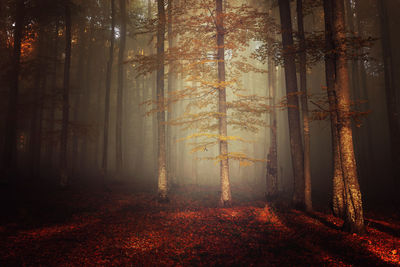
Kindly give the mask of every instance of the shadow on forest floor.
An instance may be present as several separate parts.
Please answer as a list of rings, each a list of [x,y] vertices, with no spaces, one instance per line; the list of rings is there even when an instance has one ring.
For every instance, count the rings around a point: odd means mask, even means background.
[[[218,187],[182,186],[171,192],[169,204],[159,204],[153,191],[135,184],[111,183],[106,190],[99,186],[75,186],[65,190],[44,187],[40,189],[26,188],[14,195],[14,215],[0,222],[0,266],[29,265],[61,266],[100,265],[124,266],[149,265],[180,265],[184,266],[213,265],[230,266],[234,265],[279,266],[319,265],[340,266],[365,265],[395,265],[400,263],[400,240],[396,230],[396,221],[369,219],[368,234],[364,236],[347,234],[339,230],[341,221],[328,214],[317,212],[309,214],[287,208],[273,208],[260,198],[240,187],[233,187],[234,202],[232,208],[218,208]]]

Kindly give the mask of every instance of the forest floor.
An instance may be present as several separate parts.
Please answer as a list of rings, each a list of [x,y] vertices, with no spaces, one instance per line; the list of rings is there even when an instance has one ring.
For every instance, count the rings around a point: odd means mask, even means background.
[[[8,212],[1,212],[10,216],[0,219],[0,266],[216,266],[365,266],[400,265],[400,219],[398,215],[384,215],[380,213],[366,212],[368,234],[362,236],[345,233],[340,230],[342,222],[326,212],[305,213],[282,206],[273,207],[261,199],[255,199],[250,197],[238,187],[233,187],[234,202],[232,208],[217,208],[218,188],[189,186],[177,188],[170,194],[170,203],[159,204],[151,190],[140,190],[134,185],[115,183],[108,186],[106,191],[103,187],[78,186],[65,189],[36,189],[28,187],[18,193],[2,188],[2,198],[3,208],[8,207]]]

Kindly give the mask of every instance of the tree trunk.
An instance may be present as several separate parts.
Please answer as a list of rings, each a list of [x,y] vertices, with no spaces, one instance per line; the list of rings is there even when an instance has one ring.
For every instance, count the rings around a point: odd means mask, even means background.
[[[298,32],[300,49],[299,54],[299,64],[300,80],[301,102],[303,123],[304,153],[304,168],[305,190],[305,206],[307,211],[312,211],[312,197],[310,159],[310,139],[309,116],[308,104],[307,87],[307,72],[306,68],[307,64],[306,51],[305,35],[304,31],[303,14],[303,5],[302,0],[297,0],[297,12]]]
[[[67,163],[67,144],[68,140],[69,108],[69,98],[70,76],[71,50],[71,13],[68,1],[65,5],[65,42],[66,40],[65,53],[64,73],[63,90],[62,121],[61,139],[60,144],[60,170],[61,174],[60,179],[60,186],[66,186],[68,182]]]
[[[103,147],[102,168],[102,173],[104,176],[107,174],[108,156],[108,138],[109,126],[110,104],[110,92],[111,88],[112,70],[114,55],[114,51],[115,29],[115,0],[111,0],[111,29],[110,40],[109,55],[109,59],[107,63],[106,78],[105,104],[104,123]]]
[[[293,204],[300,208],[304,208],[305,202],[305,189],[304,166],[304,157],[301,132],[299,107],[296,71],[294,47],[293,43],[292,26],[289,0],[279,0],[279,6],[282,29],[282,39],[286,86],[288,110],[289,133],[294,181]]]
[[[53,156],[55,143],[54,145],[53,138],[55,128],[55,122],[56,104],[58,96],[57,80],[58,62],[58,44],[59,40],[58,36],[59,28],[59,18],[55,18],[57,19],[55,27],[54,37],[54,41],[53,60],[54,60],[53,71],[51,86],[51,102],[50,111],[49,126],[50,142],[47,149],[47,161],[50,166],[53,167],[55,163]]]
[[[165,126],[165,110],[164,83],[164,50],[165,32],[166,18],[164,4],[164,0],[158,0],[158,18],[157,41],[157,60],[158,58],[157,67],[157,96],[158,110],[157,114],[158,126],[158,191],[159,201],[163,202],[168,201],[168,188],[167,181],[166,158]]]
[[[18,0],[16,4],[16,12],[14,32],[13,66],[10,81],[9,100],[6,121],[7,128],[6,126],[4,151],[3,158],[4,169],[8,178],[15,178],[11,176],[16,175],[17,167],[17,140],[18,102],[19,80],[20,69],[21,47],[21,42],[23,30],[24,14],[25,9],[23,0]]]
[[[172,139],[172,129],[171,125],[167,124],[167,154],[168,152],[167,161],[168,179],[170,182],[172,177],[176,175],[172,172],[172,148],[173,144]],[[168,0],[168,26],[167,24],[168,30],[168,47],[171,54],[171,50],[174,46],[173,30],[172,23],[172,12],[173,8],[174,0]],[[174,69],[174,63],[171,59],[168,66],[168,100],[172,92],[175,90],[175,85],[176,75]],[[173,119],[173,114],[174,110],[169,100],[168,101],[167,123]]]
[[[395,72],[392,60],[392,51],[391,38],[389,28],[387,9],[387,0],[378,0],[380,18],[381,22],[382,45],[383,59],[385,75],[385,85],[387,108],[389,126],[390,140],[391,144],[390,148],[391,150],[392,166],[394,182],[397,192],[400,188],[400,122],[397,98],[398,97],[394,81]]]
[[[226,97],[225,74],[224,40],[225,34],[223,15],[223,0],[216,0],[216,19],[217,41],[218,81],[218,101],[219,123],[219,138],[220,168],[221,190],[220,206],[227,206],[231,205],[232,198],[231,197],[231,193],[229,172],[228,149],[228,144],[226,139],[227,135],[227,110]]]
[[[270,106],[271,108],[269,117],[270,125],[270,141],[269,150],[267,158],[268,160],[267,164],[266,191],[266,195],[267,199],[272,200],[276,199],[278,192],[278,169],[277,146],[277,116],[275,108],[276,94],[276,73],[274,64],[272,59],[268,59],[268,76],[269,90]]]
[[[350,91],[348,69],[346,55],[346,41],[344,5],[344,0],[333,1],[333,19],[334,33],[333,37],[336,54],[336,66],[335,89],[337,98],[338,125],[340,154],[342,162],[342,166],[345,194],[345,223],[344,228],[350,232],[361,233],[365,232],[361,193],[359,186],[357,174],[357,168],[355,158],[351,124],[350,107]]]
[[[339,146],[338,126],[337,109],[337,104],[335,88],[335,61],[333,37],[333,8],[331,0],[323,1],[324,6],[325,22],[325,50],[325,65],[327,89],[328,98],[331,122],[332,153],[333,161],[333,175],[332,179],[333,185],[332,208],[334,215],[341,218],[344,218],[344,187],[342,167]]]
[[[122,121],[123,101],[124,81],[125,77],[124,66],[124,61],[126,41],[126,0],[119,0],[120,8],[121,23],[120,38],[120,43],[118,61],[118,78],[117,101],[117,107],[116,130],[116,169],[118,174],[120,174],[122,170],[123,166],[122,143]]]

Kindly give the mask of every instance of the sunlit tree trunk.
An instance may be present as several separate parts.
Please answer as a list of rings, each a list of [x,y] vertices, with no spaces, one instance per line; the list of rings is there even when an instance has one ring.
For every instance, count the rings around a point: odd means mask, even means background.
[[[270,106],[271,108],[269,116],[270,126],[270,141],[268,154],[267,159],[268,160],[267,164],[266,191],[266,195],[267,199],[271,200],[275,199],[278,193],[278,168],[277,145],[277,116],[275,108],[276,94],[276,73],[274,64],[272,59],[268,59],[268,78],[269,90]]]
[[[24,16],[24,11],[25,9],[23,0],[16,0],[16,12],[14,32],[13,64],[10,80],[10,85],[6,125],[5,141],[3,159],[3,167],[7,174],[11,176],[15,175],[17,164],[17,126],[18,117],[17,110],[18,102],[19,80],[20,69],[21,47],[21,42],[23,30]]]
[[[229,172],[228,149],[228,144],[226,139],[227,135],[227,112],[226,97],[225,74],[224,40],[225,34],[223,14],[223,0],[216,0],[216,22],[217,38],[217,42],[218,80],[219,84],[218,89],[218,101],[219,123],[219,136],[220,134],[219,142],[220,164],[221,193],[220,204],[222,206],[229,206],[232,200],[231,197],[231,193]]]
[[[312,211],[312,194],[311,181],[310,142],[309,112],[308,107],[307,84],[307,71],[306,67],[307,65],[306,48],[303,17],[303,0],[297,0],[297,14],[299,45],[299,63],[300,81],[301,101],[303,124],[304,151],[304,168],[305,190],[305,206],[307,211]]]
[[[65,40],[66,44],[65,49],[64,77],[62,99],[63,99],[62,112],[62,123],[60,147],[60,170],[61,174],[60,179],[60,186],[66,186],[68,182],[67,163],[67,151],[69,115],[69,100],[70,78],[71,49],[71,14],[69,2],[65,2]]]
[[[166,158],[165,126],[165,110],[164,83],[164,50],[165,32],[166,18],[164,4],[164,0],[158,0],[158,17],[157,40],[157,96],[158,110],[157,114],[158,124],[158,187],[159,201],[168,201],[168,188],[167,181]]]
[[[365,231],[361,193],[358,181],[352,133],[350,111],[350,91],[348,69],[346,55],[346,45],[345,40],[346,36],[345,27],[344,0],[333,1],[333,25],[334,33],[333,38],[335,46],[336,56],[336,66],[335,89],[337,98],[338,125],[340,154],[342,162],[342,166],[345,194],[345,229],[351,232],[362,233]]]
[[[385,75],[385,85],[387,108],[391,147],[390,145],[391,153],[393,174],[395,179],[394,182],[397,190],[400,190],[400,117],[399,119],[400,113],[397,101],[398,92],[396,92],[396,88],[394,82],[394,77],[396,74],[392,59],[392,54],[391,35],[390,37],[387,9],[387,0],[378,0],[380,19],[381,24],[382,44],[383,59]]]
[[[116,167],[118,175],[122,170],[123,165],[122,146],[122,121],[123,101],[124,81],[125,77],[124,66],[124,61],[126,41],[126,0],[119,0],[120,8],[121,25],[120,34],[120,43],[118,61],[118,78],[117,101],[117,107],[116,130]]]
[[[294,181],[293,204],[298,207],[303,208],[305,203],[305,191],[304,168],[304,157],[302,141],[300,121],[299,102],[297,94],[298,90],[297,86],[296,67],[293,40],[290,6],[289,0],[279,0],[279,6],[282,29],[282,38],[284,62],[286,87],[287,96],[288,112],[289,132],[291,152]]]
[[[103,146],[102,169],[102,174],[105,175],[107,174],[108,156],[108,137],[109,127],[110,105],[110,95],[112,75],[112,70],[114,55],[115,28],[115,0],[111,0],[111,32],[110,37],[109,58],[107,63],[106,76],[106,83],[105,102],[104,125]]]
[[[337,108],[337,104],[335,88],[335,61],[333,37],[333,9],[332,2],[329,0],[323,2],[324,6],[325,22],[325,37],[326,41],[325,62],[325,68],[327,88],[331,125],[332,150],[333,164],[333,173],[332,182],[333,186],[332,209],[335,216],[343,218],[344,216],[344,203],[345,199],[344,194],[344,184],[341,159],[340,155],[339,144]]]

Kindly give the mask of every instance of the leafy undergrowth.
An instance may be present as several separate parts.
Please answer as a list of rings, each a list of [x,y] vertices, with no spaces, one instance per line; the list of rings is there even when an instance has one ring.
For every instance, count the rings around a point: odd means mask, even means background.
[[[340,229],[342,222],[330,215],[319,212],[308,214],[293,209],[274,208],[260,200],[242,199],[234,203],[232,208],[216,208],[218,198],[217,189],[188,186],[179,189],[172,193],[168,204],[159,204],[150,192],[133,192],[125,185],[114,185],[108,191],[94,190],[59,191],[46,198],[50,204],[42,206],[40,211],[26,211],[18,215],[21,220],[4,222],[0,226],[0,266],[7,266],[173,266],[221,265],[226,266],[297,266],[301,265],[332,266],[355,266],[400,265],[400,222],[389,218],[368,218],[368,235],[362,236],[343,233]],[[64,212],[69,216],[61,216]]]

